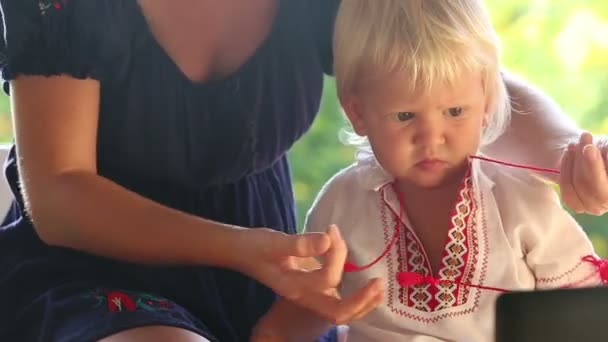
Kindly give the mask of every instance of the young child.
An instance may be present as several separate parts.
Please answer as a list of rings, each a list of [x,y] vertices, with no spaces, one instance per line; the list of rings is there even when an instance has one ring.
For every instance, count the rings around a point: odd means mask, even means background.
[[[493,337],[495,299],[503,291],[588,286],[600,283],[599,272],[590,259],[596,258],[592,244],[573,218],[563,209],[554,190],[527,170],[517,169],[477,159],[484,147],[498,137],[508,123],[509,101],[499,70],[499,41],[481,0],[342,0],[335,28],[335,72],[340,100],[357,137],[363,137],[356,163],[338,173],[324,186],[309,213],[306,222],[306,231],[324,231],[330,223],[339,226],[349,251],[341,288],[342,295],[349,295],[373,278],[385,279],[385,299],[375,311],[350,325],[348,341],[492,341]]]

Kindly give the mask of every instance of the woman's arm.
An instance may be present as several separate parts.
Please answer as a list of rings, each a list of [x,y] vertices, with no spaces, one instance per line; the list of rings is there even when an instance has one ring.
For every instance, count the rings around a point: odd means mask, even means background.
[[[503,136],[485,149],[486,153],[508,161],[542,167],[560,169],[562,174],[558,177],[554,174],[541,174],[546,178],[559,183],[561,196],[566,205],[578,213],[587,213],[595,215],[602,215],[608,211],[608,175],[606,171],[608,160],[608,141],[605,136],[595,140],[591,135],[582,131],[561,109],[556,102],[539,89],[505,71],[503,76],[512,100],[513,110],[511,124]]]
[[[378,278],[370,279],[365,286],[359,289],[346,298],[342,298],[339,293],[338,287],[341,283],[344,265],[348,253],[346,245],[337,226],[331,225],[327,231],[332,241],[331,247],[323,257],[323,266],[329,272],[328,277],[335,280],[334,285],[316,293],[310,293],[306,298],[297,304],[291,301],[282,298],[276,301],[268,312],[259,320],[254,328],[251,342],[282,342],[313,341],[325,332],[334,324],[346,324],[363,317],[376,308],[384,300],[384,287],[382,279]],[[313,271],[322,266],[315,258],[302,258],[297,261],[301,268]],[[309,309],[319,306],[326,306],[326,311],[323,315]]]
[[[224,267],[245,273],[272,288],[282,296],[297,297],[307,288],[325,288],[328,284],[325,271],[312,274],[285,266],[294,257],[318,256],[327,251],[331,242],[325,233],[292,236],[267,229],[246,229],[204,219],[157,204],[97,174],[96,150],[99,98],[99,81],[89,79],[81,80],[66,76],[21,76],[11,82],[11,100],[22,193],[26,204],[26,209],[40,238],[49,245],[70,248],[110,258],[145,264],[191,264]]]
[[[22,189],[28,212],[41,239],[48,244],[80,250],[103,256],[135,262],[157,264],[202,264],[234,268],[238,263],[239,256],[226,247],[238,240],[240,229],[195,217],[160,205],[128,190],[97,174],[96,149],[99,97],[99,83],[94,80],[79,80],[65,76],[48,77],[22,76],[11,82],[11,95],[17,152]]]
[[[485,152],[498,158],[513,162],[548,168],[559,168],[561,157],[568,143],[577,141],[582,132],[577,126],[563,111],[555,101],[538,88],[507,72],[503,72],[503,76],[511,101],[513,109],[511,123],[505,133],[495,142],[485,148]]]
[[[11,97],[18,159],[22,190],[28,212],[41,239],[47,244],[74,249],[111,258],[146,264],[188,264],[217,266],[239,271],[270,287],[279,295],[287,298],[325,317],[336,319],[336,314],[347,314],[352,305],[368,305],[369,294],[376,294],[377,290],[365,288],[361,292],[368,295],[341,301],[323,294],[325,289],[335,287],[339,281],[344,262],[336,262],[336,258],[346,254],[341,238],[335,229],[331,235],[322,232],[296,235],[290,235],[268,229],[244,229],[204,219],[169,208],[142,197],[97,174],[96,149],[100,84],[94,80],[80,80],[65,76],[21,76],[11,82]],[[314,271],[304,270],[296,262],[303,257],[317,257],[325,254],[333,261]]]

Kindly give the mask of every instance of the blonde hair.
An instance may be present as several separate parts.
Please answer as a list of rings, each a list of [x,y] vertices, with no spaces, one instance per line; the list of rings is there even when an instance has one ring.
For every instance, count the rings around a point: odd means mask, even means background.
[[[448,86],[453,86],[464,73],[473,71],[482,73],[485,91],[490,107],[490,115],[482,136],[482,146],[494,141],[504,130],[508,123],[511,110],[508,95],[500,73],[500,41],[491,24],[490,18],[481,0],[342,0],[335,23],[334,44],[334,69],[339,97],[356,92],[360,85],[377,77],[383,77],[395,72],[403,72],[411,77],[410,90],[413,95],[428,92],[438,83]]]

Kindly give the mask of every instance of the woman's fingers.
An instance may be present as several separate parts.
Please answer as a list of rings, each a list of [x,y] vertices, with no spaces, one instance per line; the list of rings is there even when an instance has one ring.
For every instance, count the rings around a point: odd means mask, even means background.
[[[603,158],[599,149],[594,145],[585,145],[582,150],[582,169],[581,174],[578,180],[581,188],[577,192],[585,207],[585,212],[595,215],[603,215],[606,211],[606,205],[608,202],[608,178]],[[575,178],[575,185],[577,182]]]
[[[266,249],[262,254],[262,260],[253,260],[248,266],[251,272],[257,275],[257,279],[274,289],[277,294],[335,323],[341,324],[362,316],[368,313],[379,305],[383,297],[384,287],[379,279],[372,280],[366,286],[344,299],[337,294],[336,289],[340,284],[347,255],[347,247],[337,226],[331,225],[325,234],[308,234],[297,236],[290,236],[266,230],[260,230],[260,236],[256,237],[256,244]],[[323,262],[321,266],[314,257],[322,254]],[[327,241],[323,240],[323,236],[327,237]]]
[[[333,225],[328,228],[327,235],[329,238],[329,247],[323,255],[323,263],[321,267],[315,267],[313,260],[299,259],[286,259],[292,261],[285,271],[282,281],[292,284],[293,289],[290,290],[289,299],[294,300],[305,291],[307,292],[322,291],[329,288],[334,288],[338,286],[342,278],[343,266],[346,259],[347,252],[346,245],[337,227]]]
[[[574,161],[573,178],[572,180],[574,189],[583,207],[583,212],[587,212],[592,205],[593,207],[593,196],[591,196],[591,189],[589,189],[590,177],[586,163],[592,163],[594,155],[590,153],[587,147],[593,144],[593,138],[588,132],[584,132],[580,137],[575,149],[574,156]],[[587,150],[586,156],[583,151]]]
[[[559,182],[560,184],[560,190],[561,196],[566,205],[579,214],[584,211],[584,207],[574,187],[574,171],[576,147],[576,144],[569,144],[567,149],[564,153],[562,157]]]
[[[592,135],[588,133],[583,133],[576,145],[570,145],[562,162],[562,175],[560,178],[560,184],[562,188],[562,198],[567,205],[578,213],[584,212],[596,215],[600,215],[606,212],[608,201],[608,176],[606,172],[605,161],[599,148],[595,146]]]
[[[599,140],[596,147],[593,140],[593,136],[588,133],[583,133],[577,143],[569,145],[567,150],[564,154],[561,165],[560,185],[562,198],[566,205],[578,213],[587,213],[595,215],[601,215],[608,211],[608,174],[606,171],[606,159],[602,155],[608,153],[608,146],[605,140]]]
[[[294,235],[271,231],[272,234],[266,242],[269,256],[284,257],[315,257],[320,256],[327,252],[331,245],[331,241],[329,237],[326,233],[307,233]]]
[[[323,267],[317,271],[318,281],[319,286],[327,288],[335,288],[340,284],[342,277],[344,265],[348,253],[346,244],[341,235],[339,229],[336,225],[332,225],[328,228],[327,233],[330,237],[331,245],[329,249],[323,258]]]
[[[328,251],[331,241],[327,233],[312,233],[297,235],[291,235],[264,228],[243,230],[235,244],[241,253],[234,268],[243,273],[254,278],[274,290],[279,296],[294,300],[298,298],[311,288],[318,288],[310,269],[317,269],[313,257],[320,257]]]

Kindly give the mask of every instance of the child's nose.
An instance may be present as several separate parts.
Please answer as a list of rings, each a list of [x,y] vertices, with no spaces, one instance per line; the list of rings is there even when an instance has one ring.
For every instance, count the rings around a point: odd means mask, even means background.
[[[441,144],[444,142],[444,130],[441,123],[434,120],[423,120],[419,121],[415,136],[415,143],[420,144],[426,146],[433,146]]]

